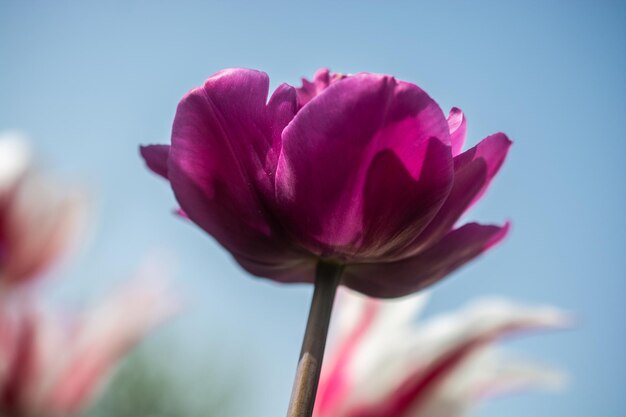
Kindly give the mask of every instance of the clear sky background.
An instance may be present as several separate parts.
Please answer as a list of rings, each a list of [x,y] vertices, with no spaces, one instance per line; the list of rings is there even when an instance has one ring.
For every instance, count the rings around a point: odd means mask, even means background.
[[[284,416],[312,290],[305,286],[283,286],[248,277],[211,238],[170,214],[175,203],[168,185],[145,170],[136,150],[140,143],[167,142],[176,105],[182,95],[221,68],[240,66],[266,70],[275,86],[284,81],[294,83],[323,65],[345,73],[365,71],[387,73],[419,84],[447,110],[454,105],[463,108],[469,120],[469,144],[502,129],[515,141],[510,157],[485,199],[472,212],[470,218],[495,222],[513,219],[513,232],[504,244],[436,286],[428,315],[456,308],[478,295],[502,295],[526,302],[555,304],[575,313],[579,323],[575,331],[536,335],[507,344],[525,354],[568,370],[573,380],[564,394],[530,393],[489,402],[474,415],[485,417],[568,416],[623,416],[626,408],[625,248],[626,210],[624,118],[626,114],[626,3],[618,1],[540,0],[519,2],[483,1],[408,2],[340,1],[295,2],[189,1],[49,2],[0,0],[0,130],[17,127],[31,135],[41,161],[60,175],[92,187],[98,219],[89,247],[62,275],[69,294],[95,294],[130,272],[151,248],[166,248],[178,256],[177,284],[188,294],[189,309],[174,327],[179,348],[193,353],[163,357],[167,361],[211,360],[210,353],[220,358],[215,373],[248,373],[252,384],[244,399],[254,417]]]

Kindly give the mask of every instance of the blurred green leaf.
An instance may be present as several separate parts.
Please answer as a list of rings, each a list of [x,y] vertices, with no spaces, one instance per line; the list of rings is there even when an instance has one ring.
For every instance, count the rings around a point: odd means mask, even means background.
[[[104,389],[102,395],[82,417],[233,417],[245,414],[241,409],[242,401],[236,401],[246,391],[243,387],[241,374],[224,376],[222,371],[218,375],[210,363],[195,363],[176,366],[175,354],[163,348],[151,351],[141,348],[136,351],[125,360],[118,371]]]

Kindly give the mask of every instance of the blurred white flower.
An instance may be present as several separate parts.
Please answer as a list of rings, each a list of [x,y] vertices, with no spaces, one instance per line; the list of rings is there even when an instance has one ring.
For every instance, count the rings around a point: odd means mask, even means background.
[[[30,148],[27,141],[20,135],[13,133],[0,134],[0,295],[16,285],[33,279],[67,250],[70,245],[84,228],[87,203],[82,192],[77,189],[58,184],[36,170],[32,163]]]
[[[478,301],[455,313],[437,317],[423,323],[412,322],[427,303],[428,295],[411,296],[398,300],[374,300],[342,288],[337,299],[335,316],[331,324],[331,333],[314,412],[314,417],[454,417],[463,415],[476,403],[487,396],[529,387],[558,388],[564,384],[564,374],[546,367],[508,356],[492,345],[500,337],[519,331],[543,328],[559,328],[569,325],[568,315],[552,307],[526,307],[502,299],[486,299]]]
[[[160,268],[151,261],[150,265],[134,278],[96,305],[84,311],[71,313],[48,309],[21,301],[17,305],[8,303],[0,311],[0,415],[8,415],[12,417],[62,417],[75,415],[83,410],[90,402],[120,358],[152,329],[177,311],[178,302],[167,285]]]

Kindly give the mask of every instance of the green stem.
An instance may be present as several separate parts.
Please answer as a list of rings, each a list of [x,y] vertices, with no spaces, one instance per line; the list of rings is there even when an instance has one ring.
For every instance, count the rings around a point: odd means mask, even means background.
[[[307,324],[288,411],[286,417],[311,417],[313,410],[320,374],[329,325],[334,299],[343,269],[342,265],[320,261],[316,268],[315,287]]]

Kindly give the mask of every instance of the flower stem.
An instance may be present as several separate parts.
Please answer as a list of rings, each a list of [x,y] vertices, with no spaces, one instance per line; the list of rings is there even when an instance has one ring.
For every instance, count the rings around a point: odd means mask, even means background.
[[[288,411],[286,417],[311,417],[313,410],[321,369],[331,313],[336,292],[343,269],[342,265],[320,261],[317,266],[314,292],[305,333]]]

